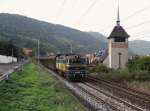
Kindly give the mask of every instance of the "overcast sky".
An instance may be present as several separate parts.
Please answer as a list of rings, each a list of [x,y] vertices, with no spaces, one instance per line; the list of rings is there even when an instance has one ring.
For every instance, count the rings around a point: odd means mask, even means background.
[[[71,27],[76,28],[83,31],[96,31],[108,36],[112,30],[115,24],[117,13],[118,0],[0,0],[0,12],[3,13],[10,13],[19,14],[34,18],[52,23],[59,24],[60,24]],[[149,40],[150,42],[150,0],[120,0],[119,2],[120,6],[121,24],[131,36],[129,40],[140,39]]]

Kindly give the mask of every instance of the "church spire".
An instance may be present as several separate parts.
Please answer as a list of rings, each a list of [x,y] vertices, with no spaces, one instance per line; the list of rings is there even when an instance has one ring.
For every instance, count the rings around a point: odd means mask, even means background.
[[[117,26],[120,26],[120,13],[119,6],[118,4],[118,8],[117,21]]]

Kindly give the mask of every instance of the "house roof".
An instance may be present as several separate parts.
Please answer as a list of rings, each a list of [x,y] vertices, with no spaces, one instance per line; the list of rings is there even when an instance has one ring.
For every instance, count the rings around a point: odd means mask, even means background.
[[[108,38],[109,40],[110,38],[123,37],[128,38],[129,36],[122,26],[115,26],[113,30]]]

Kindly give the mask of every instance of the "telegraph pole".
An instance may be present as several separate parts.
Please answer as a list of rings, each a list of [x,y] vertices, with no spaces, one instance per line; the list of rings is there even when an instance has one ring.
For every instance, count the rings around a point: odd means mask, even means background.
[[[39,62],[40,54],[40,40],[38,38],[37,42],[38,40],[38,63],[41,63]]]
[[[12,49],[12,64],[13,62],[13,58],[14,54],[13,47]]]
[[[70,53],[72,54],[73,53],[72,48],[72,43],[70,46]]]

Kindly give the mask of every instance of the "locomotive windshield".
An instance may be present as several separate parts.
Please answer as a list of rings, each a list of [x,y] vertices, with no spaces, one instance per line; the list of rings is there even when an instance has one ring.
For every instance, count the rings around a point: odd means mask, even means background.
[[[71,55],[67,56],[61,56],[56,59],[56,62],[59,63],[65,63],[71,65],[76,64],[80,65],[78,64],[85,64],[85,58],[82,57],[78,55]]]

